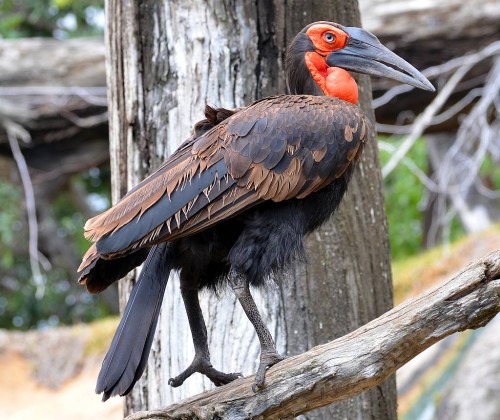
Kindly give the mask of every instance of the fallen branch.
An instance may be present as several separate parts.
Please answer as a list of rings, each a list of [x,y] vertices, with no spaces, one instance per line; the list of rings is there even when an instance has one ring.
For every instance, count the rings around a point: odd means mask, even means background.
[[[405,302],[350,334],[297,356],[289,358],[270,369],[266,377],[266,387],[255,394],[251,389],[253,378],[240,379],[228,385],[205,392],[163,409],[132,414],[126,420],[155,419],[212,419],[219,418],[242,419],[277,419],[292,418],[316,408],[344,399],[376,386],[403,365],[434,343],[455,332],[485,326],[500,310],[500,249],[474,262],[448,282],[433,288]]]

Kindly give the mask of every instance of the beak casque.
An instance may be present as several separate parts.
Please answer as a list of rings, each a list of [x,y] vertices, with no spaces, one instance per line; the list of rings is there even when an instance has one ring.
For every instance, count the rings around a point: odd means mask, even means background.
[[[354,27],[341,27],[350,36],[346,46],[342,49],[330,53],[326,60],[329,67],[339,67],[350,71],[389,78],[428,91],[435,91],[435,89],[428,79],[410,64],[381,44],[379,40],[373,34],[360,28]]]

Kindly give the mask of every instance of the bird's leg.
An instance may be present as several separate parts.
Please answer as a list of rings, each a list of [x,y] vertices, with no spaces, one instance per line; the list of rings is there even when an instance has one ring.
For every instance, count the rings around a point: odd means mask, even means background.
[[[190,366],[174,378],[170,378],[168,382],[170,386],[177,387],[182,385],[185,380],[195,372],[201,373],[208,377],[217,387],[228,383],[242,376],[240,373],[232,373],[226,374],[215,369],[211,364],[207,338],[207,332],[199,301],[197,288],[187,285],[181,280],[181,293],[185,306],[192,335],[195,351],[195,355],[193,361]]]
[[[248,282],[245,277],[237,273],[235,270],[231,269],[228,277],[232,288],[247,316],[253,325],[261,345],[260,363],[256,375],[254,384],[252,387],[255,392],[264,385],[265,375],[267,368],[272,366],[285,358],[277,352],[274,341],[259,312],[255,302],[250,292]]]

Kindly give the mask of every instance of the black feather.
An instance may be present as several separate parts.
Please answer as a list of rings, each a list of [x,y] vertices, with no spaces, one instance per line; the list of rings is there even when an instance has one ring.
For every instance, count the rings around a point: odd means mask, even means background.
[[[130,391],[145,369],[158,319],[160,309],[169,274],[173,263],[174,243],[163,243],[152,247],[138,280],[134,286],[117,330],[105,358],[97,380],[96,393],[103,393],[103,401],[114,395],[124,395]]]
[[[219,182],[217,184],[208,195],[202,194],[196,201],[191,208],[189,213],[191,218],[193,216],[201,210],[202,210],[212,202],[219,196],[230,189],[235,184],[235,180],[229,176],[224,178]],[[158,234],[158,241],[161,241],[164,237],[168,236],[171,232],[178,228],[177,220],[173,220],[169,225],[164,225],[160,230]],[[179,220],[181,226],[187,219],[184,213],[181,213]],[[213,216],[216,214],[210,214]]]
[[[122,251],[145,236],[173,216],[192,200],[198,196],[213,183],[215,179],[222,179],[227,173],[227,168],[223,159],[200,173],[196,173],[191,180],[182,188],[177,188],[171,195],[170,200],[166,195],[153,205],[140,216],[138,216],[112,234],[103,237],[96,243],[96,247],[99,253],[104,255]],[[218,183],[215,184],[214,189],[218,188]]]

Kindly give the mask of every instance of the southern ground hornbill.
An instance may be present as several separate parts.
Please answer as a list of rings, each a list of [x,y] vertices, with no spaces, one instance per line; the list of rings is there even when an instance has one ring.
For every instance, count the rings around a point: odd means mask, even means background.
[[[225,384],[237,378],[240,374],[219,372],[211,365],[205,325],[198,298],[199,289],[216,289],[229,283],[255,329],[261,345],[260,362],[253,389],[263,386],[266,369],[282,359],[276,350],[272,337],[261,318],[249,290],[249,285],[260,286],[274,273],[282,272],[290,261],[303,255],[303,237],[321,225],[333,214],[346,190],[354,165],[368,136],[370,124],[356,105],[358,96],[356,83],[347,70],[386,77],[427,90],[434,90],[428,80],[409,64],[380,44],[376,37],[360,28],[346,27],[331,22],[316,22],[304,28],[291,43],[286,56],[286,76],[291,95],[276,96],[260,100],[244,108],[233,110],[206,108],[206,119],[196,125],[194,135],[180,146],[159,169],[134,188],[112,208],[88,221],[85,227],[86,234],[94,243],[86,254],[79,269],[80,281],[93,293],[99,292],[144,262],[140,276],[134,287],[98,378],[96,392],[103,393],[103,399],[128,393],[142,374],[146,365],[169,273],[173,269],[180,270],[180,285],[195,347],[195,358],[187,369],[168,382],[173,386],[180,386],[194,372],[204,373],[215,385]]]

